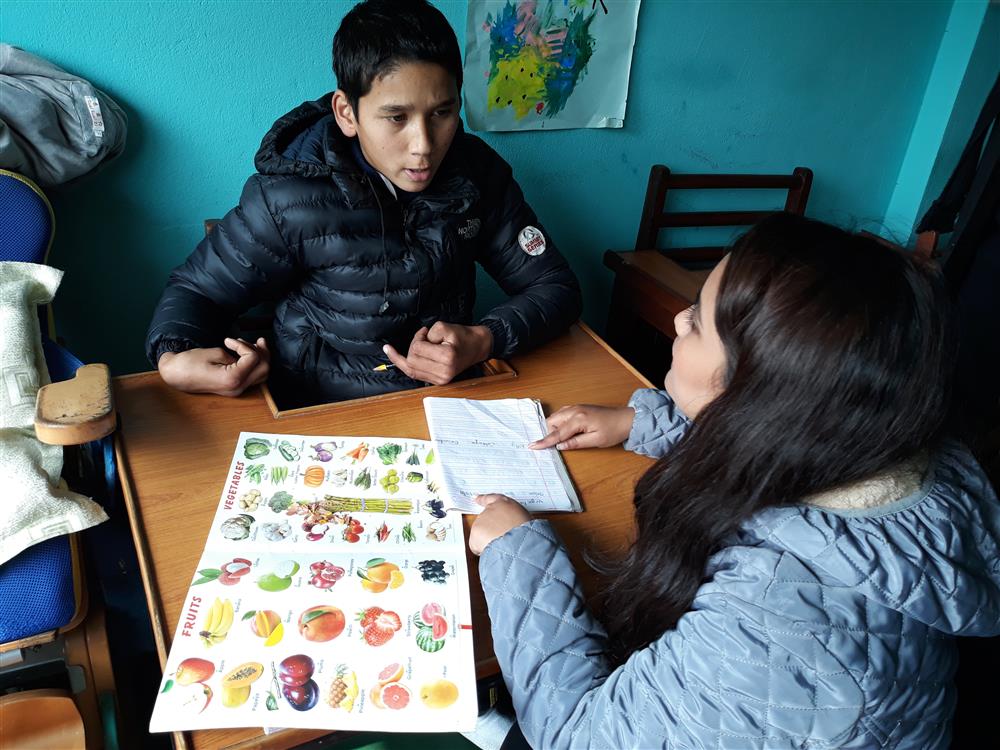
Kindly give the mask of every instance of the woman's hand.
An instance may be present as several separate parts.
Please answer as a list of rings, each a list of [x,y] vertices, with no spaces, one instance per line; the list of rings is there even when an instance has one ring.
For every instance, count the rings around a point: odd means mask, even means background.
[[[551,415],[547,420],[549,435],[529,445],[530,449],[542,449],[554,446],[559,450],[610,447],[624,442],[628,437],[632,427],[635,412],[632,407],[610,407],[590,405],[575,405],[560,409]]]
[[[500,494],[487,494],[477,496],[476,501],[486,509],[478,515],[472,526],[469,536],[469,548],[475,555],[479,556],[488,544],[514,528],[530,521],[532,517],[520,504],[508,497]]]

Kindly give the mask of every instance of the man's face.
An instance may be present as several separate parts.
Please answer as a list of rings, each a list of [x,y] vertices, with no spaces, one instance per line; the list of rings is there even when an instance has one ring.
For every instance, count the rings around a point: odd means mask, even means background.
[[[333,109],[338,124],[345,135],[358,137],[363,154],[370,164],[400,189],[411,192],[420,192],[430,184],[446,154],[459,124],[459,103],[457,86],[453,76],[440,65],[423,62],[404,62],[394,70],[374,81],[368,94],[360,98],[356,113],[340,89],[333,96]]]

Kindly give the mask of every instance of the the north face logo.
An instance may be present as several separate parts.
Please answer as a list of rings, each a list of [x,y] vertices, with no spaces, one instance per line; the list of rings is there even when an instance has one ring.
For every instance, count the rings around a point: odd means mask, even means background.
[[[466,240],[473,238],[478,235],[481,225],[481,220],[477,218],[467,219],[463,225],[458,228],[458,234],[461,239]]]

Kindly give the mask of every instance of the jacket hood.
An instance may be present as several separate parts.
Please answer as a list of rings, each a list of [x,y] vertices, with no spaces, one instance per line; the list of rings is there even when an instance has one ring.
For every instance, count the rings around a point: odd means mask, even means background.
[[[792,553],[776,565],[776,579],[811,578],[828,587],[852,589],[873,604],[897,611],[946,635],[991,636],[1000,634],[1000,504],[984,473],[972,457],[958,444],[946,444],[933,458],[920,488],[911,495],[873,509],[835,511],[803,505],[768,509],[742,526],[738,544]],[[721,568],[727,568],[725,550],[715,557]]]
[[[276,121],[265,135],[254,160],[257,171],[267,175],[287,175],[292,174],[307,177],[329,177],[335,172],[350,173],[361,172],[350,153],[350,140],[341,133],[334,120],[331,108],[332,93],[313,101],[305,102],[291,110]]]

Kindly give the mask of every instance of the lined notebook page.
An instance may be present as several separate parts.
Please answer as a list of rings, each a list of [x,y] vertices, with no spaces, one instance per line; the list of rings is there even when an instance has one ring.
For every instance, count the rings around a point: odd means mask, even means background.
[[[528,399],[480,400],[428,397],[423,401],[431,438],[437,451],[444,487],[452,506],[466,513],[478,513],[483,509],[473,501],[478,494],[499,493],[515,499],[531,512],[581,510],[579,499],[570,480],[560,453],[556,449],[532,450],[526,446],[546,435],[545,419],[539,402]]]

